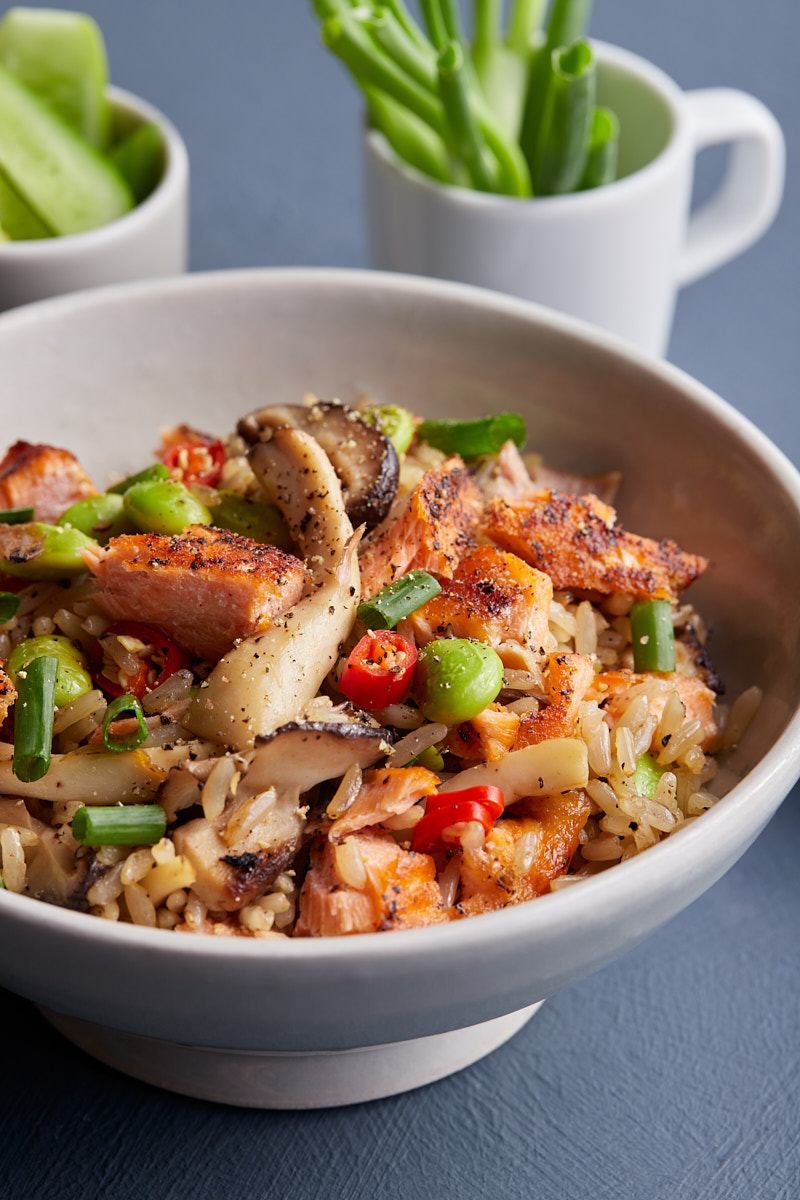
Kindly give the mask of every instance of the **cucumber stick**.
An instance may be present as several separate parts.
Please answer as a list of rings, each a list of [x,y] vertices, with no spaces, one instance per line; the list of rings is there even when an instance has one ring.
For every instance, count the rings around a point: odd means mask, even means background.
[[[84,14],[50,9],[12,8],[0,22],[0,63],[43,100],[98,149],[105,149],[109,141],[111,126],[111,111],[107,95],[108,65],[102,34],[93,19]]]
[[[123,215],[133,207],[133,195],[117,169],[6,69],[0,65],[0,172],[46,226],[57,236],[79,233],[107,223]]]
[[[6,236],[6,240],[29,240],[50,237],[52,233],[42,222],[0,172],[0,225]]]

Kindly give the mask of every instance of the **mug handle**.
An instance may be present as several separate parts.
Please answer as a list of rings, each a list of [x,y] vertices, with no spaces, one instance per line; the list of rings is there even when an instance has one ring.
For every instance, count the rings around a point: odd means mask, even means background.
[[[691,283],[730,260],[753,244],[769,227],[778,211],[783,190],[785,163],[785,144],[780,126],[768,108],[749,94],[735,89],[709,88],[685,93],[695,152],[712,145],[731,143],[730,160],[722,182],[713,196],[691,215],[685,244],[678,261],[677,278],[680,286]]]

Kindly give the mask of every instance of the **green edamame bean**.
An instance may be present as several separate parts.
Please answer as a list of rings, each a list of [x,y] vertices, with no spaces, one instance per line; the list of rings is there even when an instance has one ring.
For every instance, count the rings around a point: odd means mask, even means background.
[[[219,503],[210,507],[212,521],[215,526],[250,538],[261,543],[271,544],[289,552],[293,547],[291,536],[277,507],[264,501],[243,496],[235,492],[223,490],[219,492]]]
[[[56,635],[47,635],[27,639],[14,648],[8,660],[7,666],[10,674],[15,683],[19,675],[33,659],[53,655],[58,661],[55,689],[55,703],[57,707],[62,707],[94,688],[82,651],[67,637]]]
[[[495,699],[502,687],[504,670],[501,658],[492,648],[478,641],[452,638],[434,640],[420,651],[416,669],[414,686],[420,709],[429,720],[452,725],[465,721],[476,715]]]
[[[110,492],[78,501],[63,513],[60,519],[60,524],[69,525],[104,544],[111,538],[123,534],[136,532],[136,527],[125,511],[123,496]]]
[[[162,463],[158,462],[151,465],[131,476],[126,477],[117,483],[109,487],[107,491],[113,494],[125,494],[132,486],[141,482],[149,482],[154,480],[169,479],[170,473],[167,467]]]
[[[375,427],[389,439],[398,455],[404,455],[408,450],[414,437],[415,427],[413,417],[410,411],[394,404],[380,407],[368,408],[362,412],[362,418]]]
[[[53,526],[40,522],[32,522],[10,527],[3,534],[0,544],[0,572],[17,577],[34,580],[55,580],[67,578],[81,573],[88,569],[80,551],[87,548],[97,548],[99,543],[76,528]]]
[[[158,480],[136,484],[129,488],[123,498],[126,513],[139,531],[165,534],[171,536],[179,534],[192,524],[206,525],[211,523],[211,515],[208,508],[193,496],[183,484],[172,480]]]

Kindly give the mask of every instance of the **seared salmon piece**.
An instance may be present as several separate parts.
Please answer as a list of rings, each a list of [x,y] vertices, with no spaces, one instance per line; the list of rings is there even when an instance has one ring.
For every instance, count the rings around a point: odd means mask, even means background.
[[[298,559],[271,546],[230,532],[203,526],[192,526],[180,535],[145,534],[125,535],[112,539],[106,549],[87,549],[83,555],[98,584],[97,604],[112,618],[133,619],[156,625],[189,652],[205,659],[218,660],[240,639],[267,629],[274,618],[291,608],[302,596],[306,580],[305,568]]]
[[[699,720],[703,728],[703,737],[700,744],[704,750],[709,747],[717,733],[717,727],[714,717],[715,692],[698,676],[691,676],[678,673],[666,674],[637,674],[629,670],[621,669],[614,671],[601,673],[595,676],[588,696],[602,704],[608,723],[613,727],[623,714],[631,701],[629,689],[650,679],[659,678],[671,683],[684,705],[687,720]],[[660,720],[671,691],[666,691],[649,699],[648,705],[651,714]]]
[[[424,767],[412,767],[373,769],[364,774],[362,784],[351,806],[333,822],[328,834],[330,841],[339,840],[347,834],[381,822],[387,817],[404,813],[426,795],[434,793],[440,785],[439,777]]]
[[[387,831],[368,829],[337,842],[320,841],[312,849],[311,867],[306,876],[299,899],[299,918],[295,930],[296,936],[329,936],[412,928],[447,922],[453,912],[444,906],[432,856],[403,850]]]
[[[493,703],[474,717],[450,730],[443,744],[450,753],[461,759],[472,761],[497,761],[510,751],[514,745],[521,718],[498,703]]]
[[[497,497],[487,506],[482,531],[493,541],[551,577],[554,587],[596,591],[605,594],[620,592],[632,595],[637,599],[674,598],[705,571],[708,563],[705,558],[683,552],[674,541],[667,539],[658,542],[626,532],[619,524],[614,509],[591,494],[578,497],[545,489],[532,497],[511,503]]]
[[[56,523],[63,512],[78,500],[97,495],[97,490],[75,456],[68,451],[44,444],[33,444],[18,440],[6,453],[0,465],[0,510],[21,507],[33,507],[35,519],[50,524]]]
[[[548,705],[538,711],[525,713],[521,718],[514,749],[519,749],[551,739],[573,736],[579,707],[595,678],[592,660],[587,656],[571,653],[559,653],[551,655],[544,673]]]
[[[516,641],[534,650],[541,649],[548,634],[548,617],[553,594],[552,581],[542,572],[534,569],[515,554],[500,550],[495,546],[483,545],[468,553],[456,567],[452,578],[442,580],[442,591],[408,617],[419,645],[444,636],[476,639],[495,646],[508,641]]]
[[[482,498],[459,455],[452,455],[439,466],[425,473],[410,495],[404,512],[385,530],[367,542],[360,558],[362,593],[364,597],[372,596],[396,578],[414,569],[421,569],[449,578],[462,558],[474,545],[473,535],[481,516]]]
[[[497,820],[481,849],[462,850],[461,888],[455,909],[458,916],[467,917],[531,900],[547,892],[552,880],[565,873],[578,846],[578,837],[589,815],[589,804],[583,791],[571,791],[562,795],[533,798],[521,802],[514,815]]]

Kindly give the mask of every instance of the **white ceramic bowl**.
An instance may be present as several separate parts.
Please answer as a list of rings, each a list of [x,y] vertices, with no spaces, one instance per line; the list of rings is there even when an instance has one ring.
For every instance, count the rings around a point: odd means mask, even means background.
[[[294,400],[307,390],[349,401],[363,393],[435,414],[478,415],[493,409],[521,410],[528,420],[529,444],[564,468],[623,470],[620,515],[629,528],[657,537],[669,535],[713,561],[692,597],[715,628],[712,651],[732,694],[751,682],[765,689],[765,704],[734,759],[743,781],[704,817],[644,854],[565,891],[514,908],[441,927],[343,939],[272,942],[194,937],[107,922],[0,892],[0,983],[45,1007],[69,1037],[122,1070],[175,1090],[236,1104],[298,1108],[343,1103],[385,1095],[435,1079],[478,1058],[512,1034],[542,998],[621,955],[701,894],[733,864],[766,824],[800,772],[800,607],[800,478],[779,451],[729,406],[674,368],[645,358],[606,336],[533,306],[458,285],[365,273],[290,270],[225,273],[110,289],[49,302],[0,318],[0,361],[6,436],[46,440],[76,449],[98,482],[140,465],[152,450],[160,424],[182,420],[223,432],[243,413],[268,401]]]
[[[185,144],[173,124],[152,105],[128,92],[113,87],[109,89],[115,130],[124,133],[142,123],[155,123],[161,131],[165,154],[163,174],[152,194],[122,218],[93,230],[69,236],[14,242],[0,242],[0,311],[68,292],[104,285],[179,274],[186,270],[187,249],[189,164]]]

